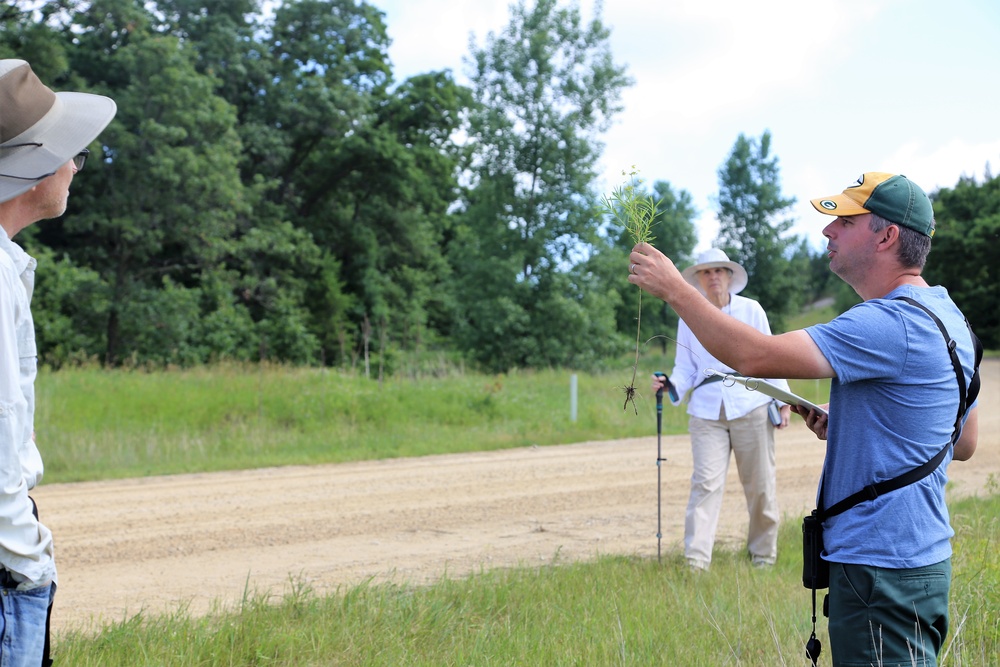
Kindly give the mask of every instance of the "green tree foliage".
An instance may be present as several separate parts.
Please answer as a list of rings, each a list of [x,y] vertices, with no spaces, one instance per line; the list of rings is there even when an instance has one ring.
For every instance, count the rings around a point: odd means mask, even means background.
[[[599,137],[620,107],[620,91],[630,83],[623,68],[612,63],[607,29],[597,17],[585,25],[576,2],[563,9],[555,0],[539,0],[530,8],[522,1],[511,6],[511,21],[501,34],[489,34],[483,47],[473,49],[470,70],[474,99],[469,118],[471,186],[464,201],[461,224],[449,249],[457,311],[457,341],[463,349],[487,367],[502,370],[517,366],[575,365],[612,351],[615,340],[612,305],[581,289],[587,282],[573,270],[596,239],[601,217],[594,189],[595,166],[602,147]]]
[[[76,341],[87,343],[71,355],[116,362],[195,363],[214,358],[269,358],[300,363],[335,363],[358,357],[366,321],[388,328],[375,341],[413,349],[448,334],[453,307],[441,285],[450,272],[443,255],[452,223],[447,209],[457,198],[458,147],[451,141],[469,101],[468,93],[443,72],[417,76],[394,87],[387,57],[388,40],[381,13],[370,4],[348,0],[286,0],[265,17],[257,0],[192,1],[68,0],[60,3],[18,3],[4,13],[0,48],[7,57],[26,57],[52,86],[104,93],[118,101],[119,116],[100,137],[103,160],[92,159],[74,191],[67,219],[24,234],[26,244],[52,249],[65,265],[100,280],[64,280],[62,289],[103,290],[102,325]],[[41,352],[52,364],[70,358],[64,344]]]
[[[279,358],[287,358],[285,347],[306,335],[316,338],[317,345],[299,349],[297,354],[310,354],[314,361],[344,361],[359,344],[359,334],[364,314],[378,305],[377,283],[371,276],[380,269],[373,244],[357,244],[355,230],[369,231],[375,223],[357,211],[356,200],[365,193],[352,182],[387,144],[373,140],[360,156],[355,148],[365,142],[391,78],[386,55],[388,40],[380,13],[367,3],[307,0],[281,3],[246,57],[252,88],[229,76],[224,91],[237,107],[246,151],[243,166],[244,183],[259,191],[266,227],[251,239],[258,257],[247,292],[259,322],[269,321],[264,348]],[[276,325],[281,312],[294,327],[288,330]],[[259,230],[260,214],[247,222]],[[275,248],[282,248],[281,258],[268,257]],[[299,296],[285,288],[297,284]],[[280,245],[273,244],[274,234],[283,239]],[[272,266],[287,267],[275,275]]]
[[[0,58],[19,58],[28,61],[37,73],[52,75],[64,75],[68,66],[66,49],[67,45],[59,32],[52,29],[53,18],[65,11],[64,2],[29,2],[22,0],[13,0],[0,5]]]
[[[118,116],[102,138],[108,145],[104,161],[93,161],[95,169],[86,171],[86,184],[71,200],[72,207],[65,223],[40,237],[57,250],[73,253],[76,260],[97,270],[108,286],[111,303],[106,325],[105,361],[113,364],[134,353],[159,361],[197,362],[200,355],[187,347],[199,335],[200,281],[223,261],[239,215],[249,211],[239,177],[238,162],[241,149],[232,108],[213,93],[214,81],[195,70],[191,51],[183,49],[177,39],[133,29],[127,40],[120,40],[106,21],[76,24],[82,42],[100,45],[96,48],[73,52],[74,70],[101,73],[92,88],[112,95],[119,105]],[[178,319],[191,319],[187,325],[178,325]]]
[[[53,367],[95,358],[105,364],[190,365],[218,359],[269,360],[303,364],[365,364],[384,373],[402,351],[459,350],[487,368],[591,364],[632,351],[638,293],[625,276],[629,243],[608,226],[593,185],[604,133],[630,80],[611,57],[607,30],[598,17],[584,23],[578,4],[546,0],[512,4],[509,26],[470,51],[470,89],[457,84],[449,71],[429,72],[397,82],[388,58],[389,39],[382,12],[362,0],[217,0],[13,0],[0,7],[0,57],[23,57],[52,88],[103,93],[118,101],[119,115],[90,147],[93,156],[75,182],[66,218],[30,227],[17,238],[39,261],[33,305],[42,362]],[[781,219],[791,200],[782,197],[768,132],[758,140],[740,137],[720,174],[720,244],[752,274],[748,294],[762,300],[776,330],[803,290],[809,300],[831,293],[825,257],[812,257]],[[927,270],[948,286],[990,345],[996,346],[998,305],[995,281],[998,185],[991,177],[983,185],[964,180],[934,199],[940,227]],[[691,196],[659,181],[651,193],[660,203],[652,242],[681,264],[689,263],[695,242]],[[670,308],[646,298],[639,337],[672,336],[677,322]]]
[[[718,201],[720,229],[715,245],[725,250],[731,259],[739,263],[748,271],[749,283],[744,294],[757,300],[768,314],[772,327],[779,328],[785,316],[796,310],[802,304],[799,288],[803,272],[808,268],[800,261],[794,264],[789,260],[799,240],[785,237],[793,222],[784,216],[796,200],[782,196],[777,156],[771,155],[771,134],[766,130],[758,140],[740,134],[730,154],[718,173],[720,186]]]
[[[43,357],[51,367],[58,367],[66,363],[87,362],[99,357],[104,349],[102,334],[110,311],[110,295],[100,276],[93,270],[75,265],[68,255],[58,257],[45,245],[33,244],[32,252],[42,270],[37,272],[32,302],[38,349],[48,351]]]
[[[416,349],[451,328],[440,284],[449,272],[441,250],[449,224],[447,209],[457,196],[458,147],[451,140],[468,100],[466,91],[443,72],[415,76],[390,90],[391,76],[386,53],[389,43],[381,13],[366,3],[309,0],[281,5],[263,46],[278,75],[263,82],[247,106],[241,126],[259,131],[264,140],[248,138],[246,181],[264,180],[267,201],[325,250],[309,293],[324,360],[355,356],[366,335],[369,321],[381,329],[377,339]]]
[[[954,188],[942,188],[932,196],[936,222],[936,230],[924,274],[929,283],[944,285],[968,319],[987,349],[1000,348],[1000,243],[1000,177],[987,176],[982,184],[971,178],[961,178]]]

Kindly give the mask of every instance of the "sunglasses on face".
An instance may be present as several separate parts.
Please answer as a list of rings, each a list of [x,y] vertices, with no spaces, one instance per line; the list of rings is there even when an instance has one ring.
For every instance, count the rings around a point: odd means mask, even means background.
[[[84,148],[77,154],[72,158],[73,163],[75,168],[77,172],[82,171],[83,168],[90,153],[88,149]]]

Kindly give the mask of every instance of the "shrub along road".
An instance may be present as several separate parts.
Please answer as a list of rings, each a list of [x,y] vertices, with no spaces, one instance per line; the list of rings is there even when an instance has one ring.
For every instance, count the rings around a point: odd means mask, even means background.
[[[91,628],[140,613],[155,614],[184,608],[194,615],[210,611],[214,604],[237,606],[247,590],[281,595],[294,579],[323,594],[368,580],[424,583],[446,574],[454,578],[488,567],[541,564],[590,558],[600,554],[634,554],[657,557],[657,487],[655,417],[650,417],[652,435],[645,438],[465,454],[332,465],[157,477],[105,482],[43,485],[34,494],[55,537],[60,580],[53,620],[54,629]],[[794,521],[811,508],[825,449],[795,416],[792,427],[776,435],[780,508],[786,520]],[[980,402],[980,442],[972,462],[951,464],[952,494],[979,494],[1000,476],[1000,359],[984,362],[984,384]],[[687,435],[662,438],[662,548],[665,559],[681,545],[691,459]],[[742,492],[732,464],[719,529],[719,546],[740,548],[747,525]]]

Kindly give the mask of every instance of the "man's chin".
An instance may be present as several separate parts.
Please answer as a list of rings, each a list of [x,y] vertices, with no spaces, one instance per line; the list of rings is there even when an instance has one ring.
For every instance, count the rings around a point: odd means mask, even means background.
[[[64,215],[68,207],[65,199],[60,206],[55,206],[42,217],[41,220],[49,220],[58,218]]]

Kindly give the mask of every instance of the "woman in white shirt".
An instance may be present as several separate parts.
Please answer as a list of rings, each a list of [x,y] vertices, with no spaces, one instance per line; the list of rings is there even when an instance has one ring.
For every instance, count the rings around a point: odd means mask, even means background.
[[[741,385],[722,381],[721,376],[705,374],[709,368],[722,372],[736,372],[710,354],[693,335],[687,324],[681,319],[678,329],[675,363],[669,379],[679,399],[670,401],[677,406],[687,397],[693,464],[690,496],[685,519],[685,556],[691,569],[706,570],[710,566],[731,451],[735,458],[749,513],[747,548],[754,566],[771,566],[776,560],[779,516],[776,495],[776,474],[773,426],[768,414],[769,397],[759,392],[749,391]],[[730,260],[722,250],[714,248],[701,253],[695,264],[682,272],[687,281],[697,287],[718,309],[770,336],[770,328],[764,309],[755,301],[737,295],[747,286],[748,276],[742,266]],[[788,426],[790,407],[781,405],[779,429]],[[654,391],[662,386],[664,380],[654,377]],[[787,391],[786,380],[771,380]]]

